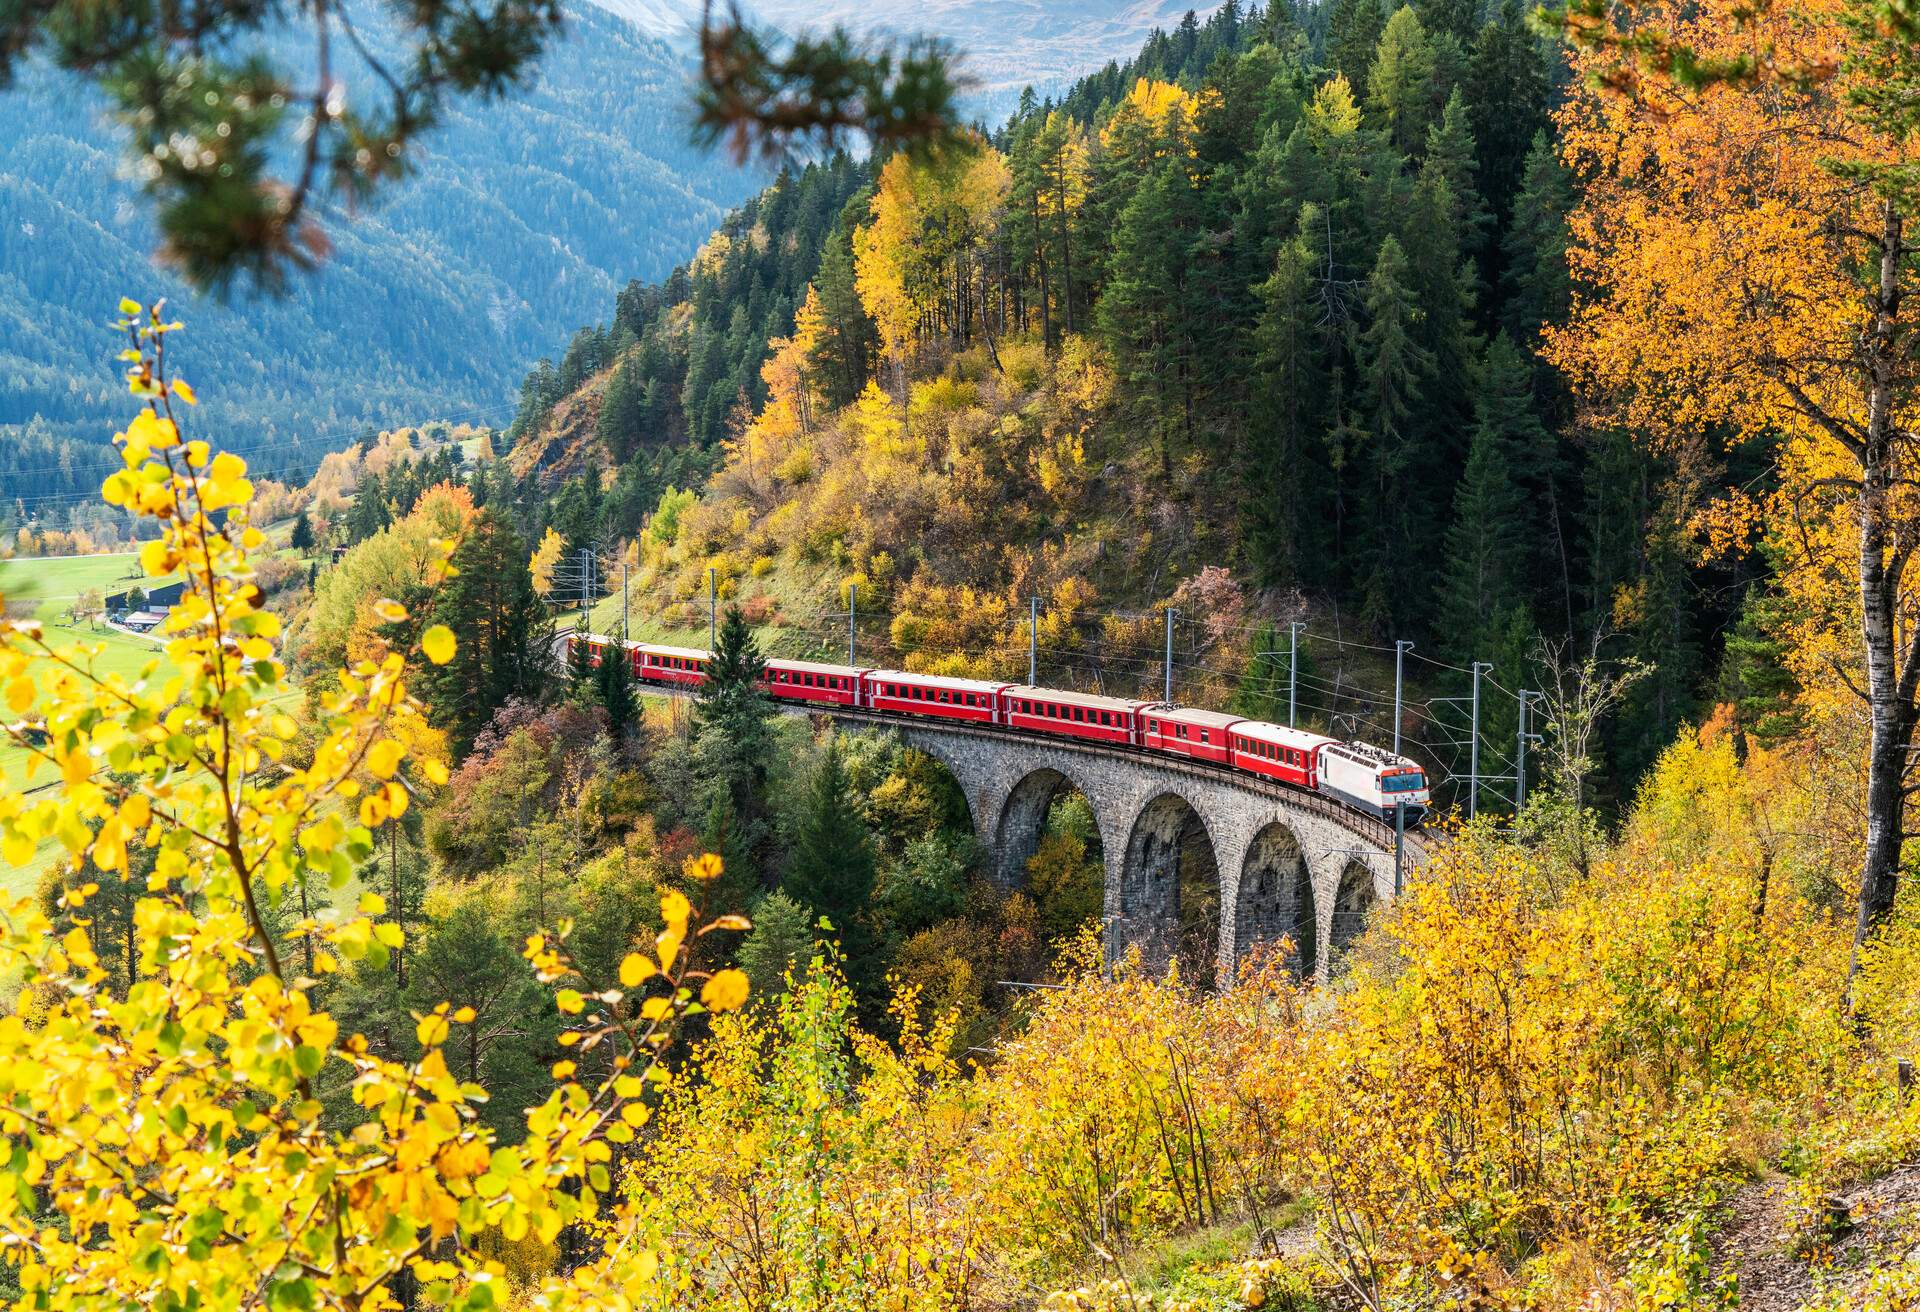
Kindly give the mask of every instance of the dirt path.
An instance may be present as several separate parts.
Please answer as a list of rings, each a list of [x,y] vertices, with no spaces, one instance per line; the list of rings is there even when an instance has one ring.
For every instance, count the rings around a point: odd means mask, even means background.
[[[1727,1204],[1725,1223],[1714,1245],[1714,1274],[1736,1276],[1741,1312],[1795,1312],[1817,1295],[1838,1296],[1843,1307],[1876,1265],[1903,1260],[1920,1242],[1920,1163],[1911,1163],[1841,1193],[1853,1225],[1832,1244],[1830,1253],[1817,1255],[1812,1261],[1794,1252],[1793,1218],[1787,1202],[1787,1181],[1777,1177],[1756,1181],[1738,1190]]]

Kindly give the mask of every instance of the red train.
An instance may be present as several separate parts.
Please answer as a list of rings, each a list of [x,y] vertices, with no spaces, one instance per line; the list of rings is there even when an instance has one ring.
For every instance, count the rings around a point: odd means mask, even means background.
[[[1318,793],[1377,817],[1392,820],[1396,807],[1404,806],[1407,824],[1419,823],[1431,802],[1425,773],[1415,762],[1373,746],[1221,713],[1158,703],[1006,683],[770,658],[762,686],[773,699],[791,703],[850,707],[897,715],[992,725],[1035,734],[1095,741],[1202,761],[1263,776]],[[628,642],[624,645],[635,676],[641,682],[664,686],[697,686],[706,680],[707,651]],[[586,637],[592,665],[622,645],[619,639],[594,634]]]

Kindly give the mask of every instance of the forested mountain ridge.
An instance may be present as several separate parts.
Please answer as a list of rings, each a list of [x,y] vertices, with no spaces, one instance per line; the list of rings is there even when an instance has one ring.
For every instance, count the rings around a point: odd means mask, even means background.
[[[193,326],[175,345],[183,369],[219,365],[222,383],[201,405],[209,433],[243,451],[272,451],[264,472],[299,473],[370,428],[442,418],[506,422],[513,378],[560,326],[582,321],[630,275],[661,276],[761,180],[690,143],[684,54],[592,5],[580,5],[528,84],[491,107],[461,102],[428,139],[406,189],[326,226],[335,249],[285,300],[246,296],[229,305],[190,295],[178,279],[151,264],[152,223],[122,165],[118,138],[90,91],[39,67],[0,97],[0,130],[10,142],[0,180],[0,389],[0,485],[17,508],[52,516],[91,497],[100,478],[98,435],[126,389],[101,350],[103,317],[130,287],[165,295]]]
[[[1715,634],[1742,599],[1743,574],[1698,569],[1686,517],[1718,483],[1760,471],[1674,467],[1620,430],[1583,427],[1536,346],[1566,303],[1565,220],[1576,184],[1558,158],[1550,109],[1561,56],[1529,28],[1522,6],[1340,4],[1222,9],[1148,41],[1137,60],[1085,77],[1056,104],[1032,96],[993,134],[931,163],[890,158],[832,226],[784,227],[747,216],[668,283],[626,290],[667,332],[613,344],[617,325],[577,336],[564,364],[527,380],[517,433],[523,470],[555,450],[544,417],[562,415],[576,440],[591,426],[624,495],[574,489],[564,527],[568,549],[628,541],[646,514],[633,498],[667,494],[664,452],[686,473],[718,466],[701,502],[632,547],[641,612],[670,626],[709,575],[767,616],[830,630],[854,586],[877,633],[871,659],[1004,675],[1024,666],[1026,596],[1042,596],[1059,678],[1110,687],[1157,683],[1158,653],[1138,621],[1212,566],[1228,570],[1238,601],[1217,617],[1188,605],[1193,657],[1220,667],[1204,698],[1231,694],[1262,627],[1310,613],[1319,632],[1373,648],[1408,637],[1437,662],[1429,690],[1465,699],[1469,663],[1491,661],[1500,694],[1486,706],[1487,757],[1510,770],[1518,688],[1539,687],[1543,652],[1595,649],[1640,668],[1609,752],[1625,781],[1650,762],[1713,678]],[[1372,738],[1392,735],[1379,699],[1350,700],[1352,661],[1343,654],[1309,714]],[[783,262],[781,297],[732,242],[741,231]],[[542,476],[555,483],[580,472],[578,439]],[[696,339],[727,368],[688,369],[683,343]],[[1463,723],[1429,729],[1459,755]],[[787,293],[812,257],[805,295]]]

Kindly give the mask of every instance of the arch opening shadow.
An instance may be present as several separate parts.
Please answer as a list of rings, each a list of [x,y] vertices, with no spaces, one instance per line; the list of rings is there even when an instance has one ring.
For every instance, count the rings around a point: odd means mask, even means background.
[[[1221,911],[1218,861],[1210,835],[1200,815],[1185,798],[1164,792],[1146,804],[1133,824],[1122,869],[1120,899],[1109,950],[1137,944],[1145,967],[1157,973],[1177,959],[1183,978],[1200,986],[1213,986],[1217,970]]]
[[[1349,859],[1342,868],[1334,903],[1330,933],[1330,963],[1338,960],[1365,929],[1378,902],[1372,871],[1362,862]]]
[[[1032,771],[1015,784],[1000,809],[994,840],[1000,886],[1006,891],[1025,891],[1032,861],[1040,852],[1044,841],[1064,833],[1080,840],[1086,859],[1103,868],[1104,858],[1097,819],[1089,799],[1072,780],[1058,770],[1045,767]]]
[[[1261,830],[1249,848],[1240,874],[1236,907],[1232,961],[1235,968],[1252,952],[1286,942],[1285,964],[1296,977],[1310,977],[1317,965],[1317,913],[1310,871],[1297,836],[1285,823],[1274,821]]]

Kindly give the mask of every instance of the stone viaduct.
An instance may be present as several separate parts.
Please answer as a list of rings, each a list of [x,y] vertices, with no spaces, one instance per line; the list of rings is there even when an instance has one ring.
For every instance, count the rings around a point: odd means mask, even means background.
[[[1209,766],[1098,744],[1040,740],[994,728],[918,722],[862,711],[833,711],[833,719],[849,726],[885,727],[946,765],[965,794],[975,828],[1004,887],[1019,887],[1056,795],[1076,789],[1088,799],[1096,818],[1105,862],[1104,912],[1111,951],[1137,944],[1149,965],[1165,965],[1181,922],[1181,860],[1211,860],[1218,891],[1217,979],[1228,982],[1249,948],[1287,936],[1296,944],[1295,968],[1325,978],[1332,960],[1363,928],[1369,910],[1396,893],[1394,827],[1316,795]],[[1425,858],[1418,836],[1408,834],[1402,852],[1407,873]]]

